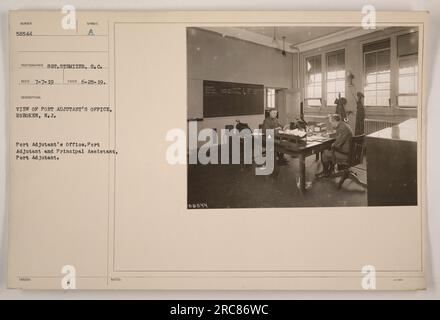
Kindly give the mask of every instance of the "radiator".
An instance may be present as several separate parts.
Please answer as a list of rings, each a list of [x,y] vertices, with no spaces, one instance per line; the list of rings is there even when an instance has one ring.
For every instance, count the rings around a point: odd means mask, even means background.
[[[388,120],[368,119],[364,119],[364,130],[367,135],[385,128],[391,127],[399,123]]]

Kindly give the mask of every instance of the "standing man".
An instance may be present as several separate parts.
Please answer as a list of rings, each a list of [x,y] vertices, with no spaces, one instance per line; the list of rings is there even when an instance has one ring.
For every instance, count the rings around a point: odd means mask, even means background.
[[[347,105],[347,99],[343,97],[340,97],[335,100],[336,108],[335,114],[341,115],[340,116],[344,122],[347,122],[347,114],[345,108],[346,103]]]
[[[364,94],[360,92],[357,92],[357,105],[356,118],[355,131],[355,135],[359,135],[364,134],[364,123],[365,117],[364,98]]]
[[[334,164],[339,163],[343,163],[347,162],[350,145],[350,141],[353,136],[353,132],[349,125],[342,120],[340,115],[336,114],[331,114],[333,115],[329,115],[329,122],[331,127],[336,130],[336,136],[335,141],[332,145],[330,150],[326,150],[322,153],[322,157],[323,171],[315,176],[319,178],[325,177],[329,177],[333,172]]]

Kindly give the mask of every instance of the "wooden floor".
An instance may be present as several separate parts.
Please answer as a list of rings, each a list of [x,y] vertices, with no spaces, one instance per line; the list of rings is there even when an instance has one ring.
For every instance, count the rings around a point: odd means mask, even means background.
[[[350,181],[344,182],[341,190],[337,190],[337,182],[339,178],[329,179],[315,179],[315,173],[322,171],[322,164],[313,157],[306,158],[306,171],[307,183],[312,185],[303,196],[298,187],[299,172],[298,167],[298,159],[287,157],[288,162],[284,165],[279,165],[272,175],[266,176],[255,176],[255,166],[249,165],[188,165],[188,204],[203,204],[210,208],[252,208],[295,207],[328,207],[351,206],[367,206],[367,191],[363,188]],[[362,181],[366,181],[365,164],[355,169]]]

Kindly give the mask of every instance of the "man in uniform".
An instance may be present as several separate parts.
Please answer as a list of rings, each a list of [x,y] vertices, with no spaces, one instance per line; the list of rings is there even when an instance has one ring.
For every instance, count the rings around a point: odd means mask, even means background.
[[[281,130],[284,128],[277,117],[278,111],[274,109],[271,109],[269,113],[269,117],[265,118],[262,126],[263,132],[263,134],[266,134],[266,130],[268,129],[272,129],[276,131]],[[278,151],[277,156],[279,161],[283,162],[287,161],[286,160],[283,153],[279,152]]]
[[[322,157],[323,171],[317,174],[317,177],[329,177],[333,172],[334,164],[339,163],[346,163],[348,159],[348,155],[350,146],[350,141],[353,136],[353,132],[349,125],[342,120],[340,115],[336,114],[329,115],[329,122],[331,127],[336,130],[336,134],[335,141],[332,145],[330,150],[326,150],[322,153]]]

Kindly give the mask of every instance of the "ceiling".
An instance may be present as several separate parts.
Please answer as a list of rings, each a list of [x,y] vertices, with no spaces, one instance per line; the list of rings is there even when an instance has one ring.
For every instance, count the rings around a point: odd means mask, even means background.
[[[208,30],[226,36],[231,37],[258,44],[279,49],[284,49],[285,51],[294,53],[298,50],[302,52],[306,51],[360,36],[376,31],[372,29],[366,30],[360,27],[346,26],[264,26],[241,26],[239,27],[203,27],[202,29]],[[285,43],[283,43],[283,36],[286,36]],[[274,42],[274,30],[276,40]]]
[[[323,37],[334,33],[350,29],[350,27],[336,27],[328,26],[324,27],[310,26],[280,27],[271,27],[265,26],[263,27],[242,27],[238,29],[248,30],[247,31],[265,36],[272,38],[274,37],[274,30],[275,28],[276,38],[281,40],[284,35],[288,43],[295,46],[296,45]]]

